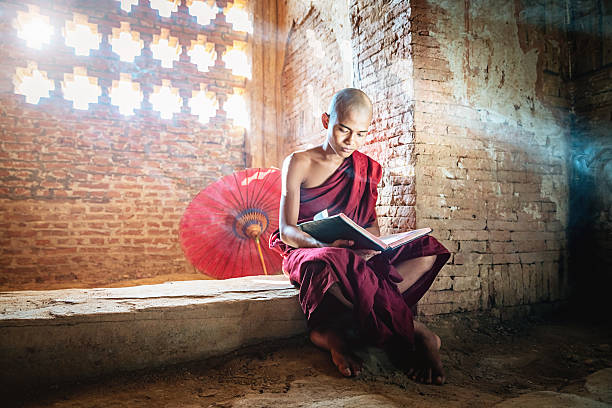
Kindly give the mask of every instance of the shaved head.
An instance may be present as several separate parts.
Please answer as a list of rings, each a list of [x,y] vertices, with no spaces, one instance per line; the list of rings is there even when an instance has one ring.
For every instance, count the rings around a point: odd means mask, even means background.
[[[337,92],[332,98],[328,112],[333,122],[338,118],[349,112],[354,112],[367,113],[371,118],[372,112],[372,104],[368,96],[361,90],[354,88],[346,88]]]

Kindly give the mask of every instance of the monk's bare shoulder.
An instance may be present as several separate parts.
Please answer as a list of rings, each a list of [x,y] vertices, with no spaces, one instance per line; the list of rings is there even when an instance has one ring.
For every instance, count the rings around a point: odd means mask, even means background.
[[[312,166],[312,156],[308,150],[301,150],[292,153],[286,157],[283,163],[282,172],[283,175],[282,180],[283,181],[282,190],[283,195],[285,195],[290,191],[297,191],[304,181]]]
[[[286,175],[292,178],[299,178],[301,183],[306,177],[310,170],[312,169],[313,165],[319,161],[320,153],[320,147],[315,147],[308,149],[295,151],[285,158],[283,165],[283,170]]]

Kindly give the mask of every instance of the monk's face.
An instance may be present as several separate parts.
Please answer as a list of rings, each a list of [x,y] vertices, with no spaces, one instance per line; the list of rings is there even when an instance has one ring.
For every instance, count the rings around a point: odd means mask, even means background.
[[[335,117],[328,116],[323,118],[324,125],[327,130],[328,143],[337,154],[344,158],[349,157],[354,151],[358,149],[364,144],[372,118],[371,113],[366,109],[356,109],[343,112],[339,112]],[[326,124],[326,117],[328,123]]]

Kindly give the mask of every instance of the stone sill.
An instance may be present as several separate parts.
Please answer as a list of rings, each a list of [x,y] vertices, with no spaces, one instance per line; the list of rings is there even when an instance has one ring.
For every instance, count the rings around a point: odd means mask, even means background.
[[[297,300],[297,291],[284,276],[256,276],[219,281],[211,280],[185,281],[135,287],[6,292],[0,292],[0,364],[3,368],[0,378],[0,384],[11,387],[29,387],[68,381],[113,373],[199,360],[226,353],[246,345],[297,335],[306,331],[305,320]]]

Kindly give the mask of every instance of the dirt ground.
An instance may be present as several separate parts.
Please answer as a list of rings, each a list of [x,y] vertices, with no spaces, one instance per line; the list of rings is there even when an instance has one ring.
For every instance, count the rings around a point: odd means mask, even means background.
[[[385,354],[379,349],[369,348],[358,352],[365,362],[364,373],[358,378],[344,379],[335,369],[328,354],[314,347],[303,337],[250,347],[222,357],[193,363],[125,374],[29,392],[29,400],[13,401],[9,406],[40,407],[387,407],[486,407],[501,403],[502,407],[521,406],[563,406],[607,406],[611,403],[612,327],[608,322],[588,322],[580,318],[561,318],[521,320],[502,324],[492,319],[471,319],[456,317],[440,318],[430,324],[443,340],[442,357],[447,376],[447,384],[441,386],[417,384],[391,365]],[[541,402],[551,396],[562,399],[560,403]]]

